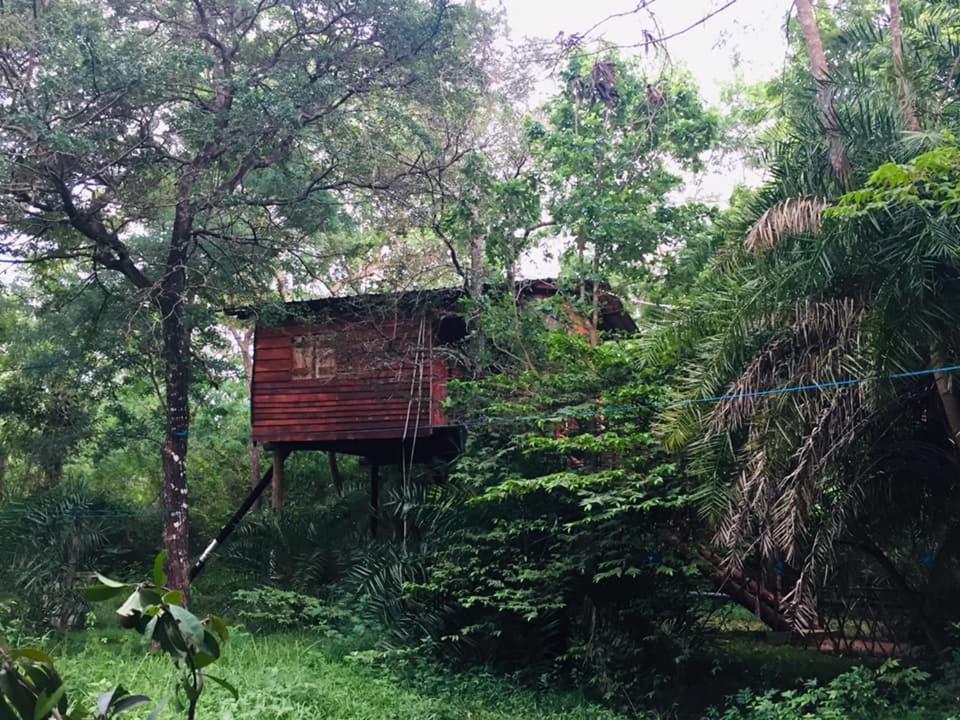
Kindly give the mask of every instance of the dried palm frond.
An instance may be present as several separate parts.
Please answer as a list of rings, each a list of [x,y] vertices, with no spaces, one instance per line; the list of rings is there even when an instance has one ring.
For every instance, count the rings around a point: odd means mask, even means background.
[[[858,336],[863,315],[863,308],[851,298],[839,298],[826,301],[802,300],[762,320],[760,327],[779,331],[776,335],[761,349],[728,390],[729,399],[717,404],[711,415],[710,424],[715,429],[735,430],[747,423],[766,392],[791,384],[812,384],[836,374],[839,359],[835,356],[849,354],[849,349],[859,344]]]
[[[752,226],[745,241],[745,247],[748,252],[756,254],[775,247],[782,238],[792,235],[803,234],[819,235],[822,228],[822,214],[831,204],[825,199],[812,196],[802,196],[785,199],[771,206]]]
[[[834,542],[843,529],[850,502],[855,502],[852,490],[837,495],[836,472],[848,462],[859,438],[867,435],[867,426],[875,420],[870,385],[861,384],[827,387],[816,393],[769,394],[764,391],[807,385],[815,387],[831,379],[846,376],[852,358],[860,356],[864,308],[851,297],[824,301],[808,299],[791,304],[760,320],[760,324],[776,334],[760,349],[728,391],[736,397],[716,405],[707,424],[712,433],[748,431],[738,463],[741,469],[729,498],[729,505],[718,525],[714,540],[724,551],[729,568],[741,567],[750,556],[785,561],[801,570],[801,579],[790,595],[788,607],[799,626],[806,623],[816,578],[828,569]]]

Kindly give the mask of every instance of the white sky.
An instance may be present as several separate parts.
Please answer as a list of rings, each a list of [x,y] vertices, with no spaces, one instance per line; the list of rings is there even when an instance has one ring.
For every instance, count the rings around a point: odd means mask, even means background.
[[[782,68],[786,46],[783,24],[793,0],[737,0],[733,4],[694,29],[668,41],[665,45],[673,61],[688,67],[697,79],[708,103],[719,103],[721,86],[735,78],[738,72],[750,83],[774,76]],[[494,0],[481,0],[486,7],[504,7],[514,41],[529,37],[553,39],[562,31],[568,35],[583,32],[602,19],[613,14],[629,11],[637,6],[637,0]],[[726,4],[727,0],[647,0],[648,11],[654,14],[664,36],[683,29]],[[622,45],[641,42],[643,29],[660,36],[647,11],[613,20],[599,28],[606,40]]]
[[[787,45],[784,24],[793,0],[736,0],[733,4],[693,29],[665,42],[671,62],[688,68],[695,78],[708,105],[719,107],[724,86],[738,79],[751,83],[773,78],[782,71]],[[599,21],[613,14],[627,12],[637,7],[637,0],[480,0],[486,7],[500,7],[505,11],[512,38],[516,42],[526,38],[555,38],[561,31],[567,35],[584,32]],[[726,4],[728,0],[647,0],[647,10],[609,21],[596,30],[606,40],[622,46],[642,42],[644,29],[656,36],[668,36],[684,29]],[[736,184],[757,185],[761,178],[754,172],[734,164],[710,169],[700,177],[690,179],[682,193],[684,197],[723,206]],[[553,276],[559,271],[559,263],[551,255],[558,243],[548,241],[521,262],[521,273],[527,276]],[[557,91],[556,82],[544,73],[536,87],[533,100],[540,101]],[[658,24],[654,24],[649,13],[653,13]]]

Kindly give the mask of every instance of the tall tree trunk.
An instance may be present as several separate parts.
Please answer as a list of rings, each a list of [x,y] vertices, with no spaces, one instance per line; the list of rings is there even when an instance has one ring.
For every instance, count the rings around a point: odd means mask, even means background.
[[[337,494],[338,498],[342,498],[344,493],[343,479],[339,469],[337,456],[335,451],[327,451],[329,467],[333,484]]]
[[[163,540],[167,556],[166,569],[170,586],[183,592],[186,599],[189,588],[189,541],[187,469],[186,462],[190,419],[189,398],[190,367],[189,342],[185,303],[186,277],[186,260],[189,234],[184,229],[182,219],[178,218],[172,240],[167,266],[169,270],[161,282],[158,304],[161,315],[162,349],[165,372],[166,417],[165,440],[162,454],[164,478],[162,493],[163,509]]]
[[[952,441],[956,449],[960,452],[960,402],[951,387],[950,376],[938,372],[934,374],[937,389],[949,428]],[[943,351],[936,344],[930,354],[935,368],[947,366],[947,362]]]
[[[240,351],[243,364],[248,392],[252,397],[253,381],[253,337],[254,331],[251,327],[243,329],[229,328],[231,334]],[[261,447],[251,439],[248,444],[251,466],[251,488],[257,487],[262,476],[261,467]],[[255,506],[259,508],[262,504],[262,499],[258,498]]]
[[[481,307],[483,296],[484,260],[484,246],[482,238],[474,236],[469,239],[469,246],[470,264],[467,281],[467,290],[471,299],[470,325],[474,333],[471,351],[474,360],[475,374],[480,371],[485,345],[485,339],[480,325]]]
[[[599,254],[595,251],[593,261],[592,296],[591,303],[591,318],[590,322],[589,335],[591,347],[597,347],[599,343]]]
[[[811,71],[816,84],[821,123],[828,143],[830,161],[835,175],[843,189],[849,186],[851,167],[843,139],[843,135],[835,105],[835,91],[811,0],[795,0],[803,37],[809,60]]]
[[[470,262],[469,285],[468,289],[471,299],[477,304],[481,299],[483,291],[483,282],[484,266],[483,259],[484,249],[482,239],[477,237],[470,238]]]
[[[899,0],[890,0],[890,29],[894,72],[900,108],[905,125],[910,131],[920,131],[923,127],[913,109],[912,89],[905,71],[903,52],[902,25]],[[942,373],[934,373],[935,383],[954,446],[960,453],[960,402],[953,391],[950,377]],[[931,360],[935,369],[947,365],[946,355],[936,337],[931,345]]]
[[[914,132],[921,131],[921,125],[913,106],[912,90],[906,72],[903,51],[902,23],[899,0],[890,0],[890,28],[894,73],[900,108],[907,129]]]

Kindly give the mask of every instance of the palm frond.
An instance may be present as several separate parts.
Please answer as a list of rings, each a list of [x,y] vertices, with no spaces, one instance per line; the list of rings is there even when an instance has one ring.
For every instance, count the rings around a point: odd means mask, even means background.
[[[748,252],[756,254],[776,247],[784,237],[804,234],[819,235],[822,229],[823,211],[831,205],[826,199],[812,196],[787,198],[770,207],[751,227],[744,244]]]

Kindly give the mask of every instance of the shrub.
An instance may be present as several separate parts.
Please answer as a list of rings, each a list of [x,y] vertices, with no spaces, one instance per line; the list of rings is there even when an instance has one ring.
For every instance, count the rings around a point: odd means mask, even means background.
[[[875,720],[879,718],[927,717],[946,718],[952,715],[945,709],[952,706],[952,699],[943,696],[944,685],[931,685],[929,674],[914,667],[902,667],[897,660],[887,660],[878,670],[861,666],[839,676],[822,686],[815,681],[808,681],[798,690],[774,690],[758,693],[748,690],[741,691],[725,710],[712,710],[707,716],[712,720],[801,720],[809,718],[821,718],[825,720]]]
[[[318,598],[288,590],[267,586],[248,590],[237,590],[233,597],[235,603],[237,618],[249,627],[264,630],[284,630],[298,628],[306,628],[319,629],[331,634],[335,633],[337,628],[350,619],[351,615],[340,607],[330,605]]]
[[[90,607],[77,589],[78,579],[98,565],[109,565],[116,573],[131,565],[150,563],[159,533],[159,516],[156,523],[144,522],[141,514],[81,487],[71,487],[32,497],[4,507],[0,515],[0,587],[7,588],[18,601],[17,608],[20,618],[32,626],[82,627]]]

